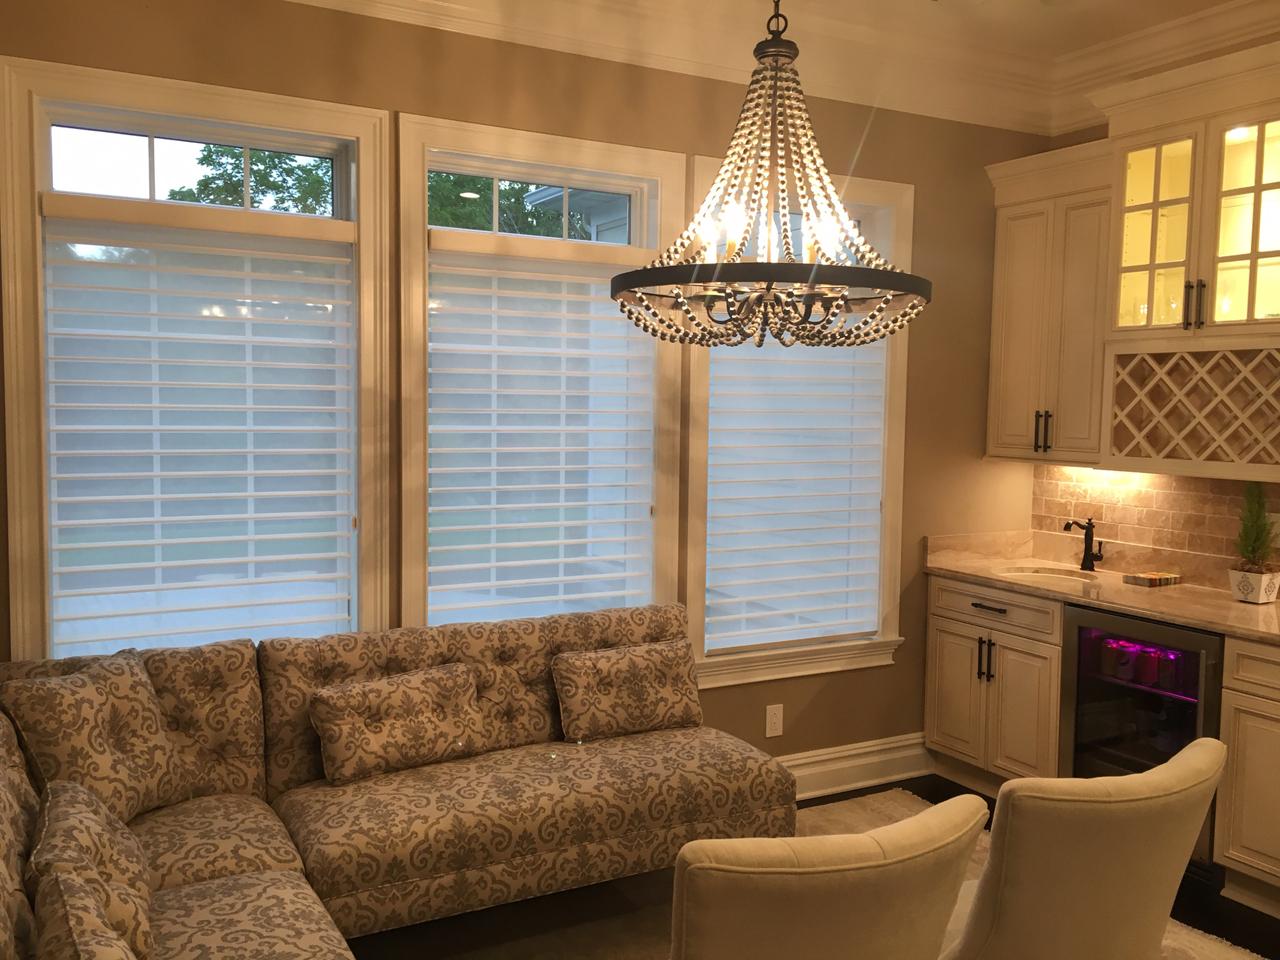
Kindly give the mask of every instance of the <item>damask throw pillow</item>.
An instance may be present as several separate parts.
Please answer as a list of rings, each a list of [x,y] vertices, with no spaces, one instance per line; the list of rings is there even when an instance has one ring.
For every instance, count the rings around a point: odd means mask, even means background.
[[[48,678],[12,680],[0,687],[0,700],[14,721],[39,774],[42,786],[56,780],[73,780],[93,790],[119,819],[126,822],[148,810],[189,799],[194,793],[194,770],[168,731],[161,705],[144,666],[134,655],[119,655],[92,662],[78,673]]]
[[[585,741],[661,729],[701,725],[703,719],[691,649],[686,639],[665,642],[636,644],[598,650],[560,653],[552,660],[552,671],[559,701],[565,740]]]
[[[312,725],[319,736],[326,779],[335,784],[473,755],[487,750],[474,675],[467,664],[453,663],[366,681],[356,681],[319,688],[312,693],[309,706]]]
[[[154,948],[149,919],[151,891],[149,868],[139,841],[94,792],[72,781],[52,781],[46,790],[26,877],[27,889],[35,901],[68,916],[54,919],[55,924],[64,923],[73,941],[83,949],[81,941],[87,932],[110,941],[112,934],[119,937],[138,960],[144,960]],[[37,915],[37,923],[42,929],[46,918]]]

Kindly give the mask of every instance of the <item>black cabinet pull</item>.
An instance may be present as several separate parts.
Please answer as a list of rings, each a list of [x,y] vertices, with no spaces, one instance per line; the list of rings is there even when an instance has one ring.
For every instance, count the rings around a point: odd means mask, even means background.
[[[977,678],[981,680],[984,676],[983,659],[983,655],[986,643],[985,638],[979,638],[978,643],[978,653]]]
[[[1197,295],[1195,325],[1196,329],[1203,328],[1205,323],[1204,316],[1204,306],[1205,294],[1207,283],[1202,279],[1198,279],[1196,283]]]
[[[994,654],[996,647],[994,639],[987,640],[987,659],[986,680],[989,682],[994,679],[995,675],[992,668],[994,661]]]
[[[1035,413],[1034,439],[1033,452],[1040,452],[1041,447],[1040,438],[1041,427],[1043,415],[1043,411],[1037,410]]]
[[[1044,415],[1043,446],[1043,450],[1048,453],[1051,449],[1050,436],[1050,427],[1053,415],[1051,411],[1045,410]]]
[[[970,603],[972,608],[1002,615],[1007,615],[1008,611],[1007,608],[994,606],[975,601]]]
[[[1194,285],[1192,281],[1188,280],[1184,284],[1184,298],[1182,316],[1182,329],[1190,331],[1192,322],[1191,317],[1191,302]]]

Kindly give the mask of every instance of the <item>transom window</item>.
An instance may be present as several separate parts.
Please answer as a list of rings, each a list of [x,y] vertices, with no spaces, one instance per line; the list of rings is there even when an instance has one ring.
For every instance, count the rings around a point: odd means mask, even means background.
[[[55,190],[125,198],[170,201],[324,216],[334,216],[334,158],[263,149],[244,144],[193,141],[136,133],[55,125],[51,129],[52,183]]]
[[[624,245],[632,242],[631,216],[632,196],[626,193],[487,175],[432,170],[428,175],[429,226]]]

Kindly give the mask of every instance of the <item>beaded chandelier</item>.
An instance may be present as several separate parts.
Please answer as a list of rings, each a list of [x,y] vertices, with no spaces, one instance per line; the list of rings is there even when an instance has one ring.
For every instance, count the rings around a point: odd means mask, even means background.
[[[625,316],[659,340],[708,346],[734,346],[749,342],[761,347],[770,335],[785,346],[857,346],[875,342],[901,329],[921,312],[932,296],[932,283],[894,267],[866,240],[845,208],[819,153],[796,68],[798,45],[782,36],[788,24],[776,1],[766,26],[769,36],[754,47],[756,61],[736,128],[715,181],[692,222],[660,256],[648,266],[614,276],[610,291]]]

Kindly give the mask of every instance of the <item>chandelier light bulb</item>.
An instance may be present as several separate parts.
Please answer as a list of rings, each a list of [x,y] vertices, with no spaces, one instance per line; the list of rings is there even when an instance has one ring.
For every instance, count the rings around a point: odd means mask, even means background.
[[[820,154],[794,62],[800,50],[783,35],[788,24],[776,0],[767,27],[769,36],[755,46],[756,61],[736,127],[717,176],[689,226],[648,266],[614,276],[610,291],[624,315],[639,328],[664,341],[710,346],[762,345],[769,336],[786,346],[856,346],[873,343],[903,328],[922,311],[933,295],[930,281],[896,268],[864,237],[848,213]]]

